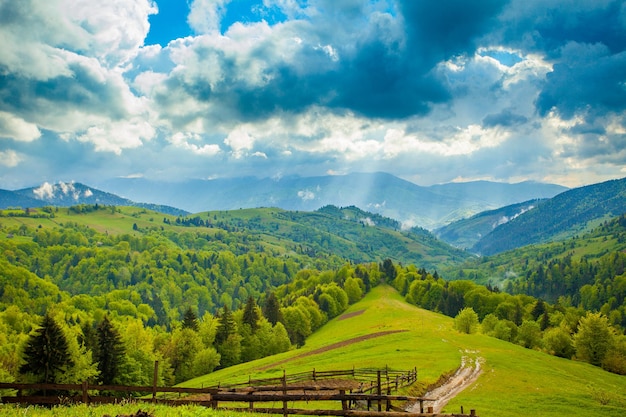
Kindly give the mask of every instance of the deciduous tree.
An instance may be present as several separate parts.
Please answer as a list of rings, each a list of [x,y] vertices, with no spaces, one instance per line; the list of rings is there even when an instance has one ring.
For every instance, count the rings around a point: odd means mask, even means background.
[[[474,310],[470,307],[466,307],[458,313],[454,320],[454,328],[463,333],[470,334],[475,332],[478,326],[478,316]]]
[[[576,349],[576,356],[580,359],[597,366],[601,365],[602,361],[614,342],[614,333],[605,316],[598,313],[587,313],[587,315],[581,319],[578,327],[578,331],[574,337],[574,345]]]

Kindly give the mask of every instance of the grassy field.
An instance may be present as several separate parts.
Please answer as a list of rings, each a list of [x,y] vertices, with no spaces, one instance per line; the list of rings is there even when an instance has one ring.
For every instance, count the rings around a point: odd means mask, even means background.
[[[453,413],[475,409],[480,417],[510,417],[523,415],[542,416],[626,416],[626,377],[609,373],[585,363],[561,359],[480,334],[466,335],[453,330],[451,318],[420,309],[408,304],[389,286],[378,286],[360,302],[354,305],[342,316],[330,322],[308,339],[304,347],[275,356],[229,368],[187,382],[182,386],[197,387],[247,381],[248,377],[257,378],[280,376],[284,370],[289,374],[315,369],[319,371],[356,368],[383,368],[387,366],[395,370],[418,369],[418,383],[406,392],[419,395],[427,385],[436,381],[440,375],[454,371],[459,365],[463,355],[483,358],[482,373],[477,381],[450,402],[442,411]],[[110,411],[83,407],[44,409],[0,406],[0,416],[26,416],[49,417],[114,415],[135,412],[143,405],[128,405],[121,411]],[[198,408],[146,407],[156,417],[181,416],[232,416]],[[351,343],[350,339],[393,330],[404,331]],[[324,351],[319,349],[342,342],[342,346]]]
[[[364,300],[352,306],[347,313],[357,313],[346,319],[335,319],[309,338],[305,347],[276,356],[226,369],[189,381],[182,385],[191,387],[214,385],[218,383],[246,381],[248,377],[259,378],[282,375],[283,368],[288,373],[316,370],[346,369],[368,367],[386,367],[401,370],[417,367],[419,384],[410,391],[414,393],[437,380],[441,374],[453,371],[458,367],[463,355],[483,358],[483,372],[477,381],[443,408],[445,412],[459,412],[462,405],[465,411],[476,409],[479,415],[509,417],[522,415],[543,416],[618,416],[626,414],[626,377],[612,374],[587,364],[555,357],[480,334],[464,335],[453,330],[451,318],[410,306],[390,287],[380,286],[372,291]],[[403,332],[374,338],[310,356],[304,355],[322,347],[364,335],[388,330],[407,330]]]

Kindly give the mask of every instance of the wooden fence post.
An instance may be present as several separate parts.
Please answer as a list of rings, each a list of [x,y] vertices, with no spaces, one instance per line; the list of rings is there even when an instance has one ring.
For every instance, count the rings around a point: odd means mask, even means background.
[[[381,376],[381,372],[379,369],[377,372],[377,394],[378,396],[382,395]],[[378,401],[378,411],[381,412],[382,410],[382,404],[380,398]]]
[[[287,393],[286,370],[283,370],[282,387],[283,385],[283,395],[286,395]],[[288,417],[288,403],[285,399],[285,401],[283,401],[283,415],[284,417]]]
[[[156,401],[157,386],[158,380],[158,367],[159,361],[155,359],[154,366],[153,377],[152,396],[153,401]]]
[[[88,395],[88,383],[86,380],[82,382],[82,401],[84,404],[88,404],[89,400]]]

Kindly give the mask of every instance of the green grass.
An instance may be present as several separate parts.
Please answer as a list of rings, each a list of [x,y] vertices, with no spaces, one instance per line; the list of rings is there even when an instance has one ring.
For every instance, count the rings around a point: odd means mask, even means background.
[[[391,287],[381,286],[372,291],[365,299],[351,307],[348,312],[365,311],[346,320],[333,320],[309,338],[305,347],[276,356],[226,369],[186,382],[183,386],[194,387],[245,381],[248,377],[261,378],[282,375],[283,369],[289,374],[306,371],[370,367],[400,369],[418,368],[419,388],[436,381],[441,375],[457,368],[464,353],[484,358],[483,371],[477,382],[457,396],[444,408],[444,412],[455,413],[463,406],[465,413],[474,408],[482,416],[517,416],[521,415],[544,416],[616,416],[626,414],[626,377],[612,374],[585,363],[562,359],[479,334],[465,335],[452,330],[453,319],[408,305]],[[385,330],[408,330],[404,332],[371,339],[315,355],[298,358],[303,354],[330,344]]]
[[[184,406],[174,407],[168,406],[128,402],[123,404],[107,405],[89,405],[57,406],[50,408],[28,406],[28,407],[5,404],[0,404],[0,417],[101,417],[106,415],[111,416],[136,414],[138,410],[148,412],[151,416],[158,417],[226,417],[241,416],[244,414],[223,410],[215,410],[199,406]],[[245,417],[266,417],[266,414],[246,413]]]

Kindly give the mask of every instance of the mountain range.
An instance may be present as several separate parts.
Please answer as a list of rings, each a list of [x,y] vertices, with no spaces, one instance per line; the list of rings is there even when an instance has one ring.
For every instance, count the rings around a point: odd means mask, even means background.
[[[340,176],[261,178],[248,177],[207,180],[193,180],[181,182],[163,182],[137,178],[118,178],[97,184],[99,189],[73,182],[45,183],[41,185],[14,191],[0,190],[0,209],[14,206],[25,207],[39,207],[43,205],[67,206],[77,204],[91,204],[126,205],[144,207],[171,214],[195,213],[212,210],[230,210],[243,208],[274,207],[290,210],[313,211],[328,205],[343,207],[353,206],[400,221],[406,227],[418,226],[431,230],[487,210],[491,210],[532,199],[549,198],[568,189],[560,185],[529,182],[512,184],[481,181],[424,186],[420,186],[387,173],[354,173]]]
[[[424,187],[385,173],[362,173],[342,176],[267,178],[239,178],[189,181],[178,183],[155,182],[143,179],[118,179],[105,182],[104,186],[115,193],[107,192],[79,183],[45,183],[39,186],[14,191],[0,190],[0,208],[15,207],[67,206],[79,204],[92,204],[136,206],[174,215],[183,215],[212,210],[226,210],[261,207],[276,207],[284,210],[312,212],[326,206],[353,207],[399,221],[403,230],[417,226],[432,231],[435,236],[449,244],[476,254],[489,255],[535,243],[540,243],[571,236],[595,226],[602,221],[626,212],[626,178],[570,189],[558,185],[529,182],[510,184],[482,181],[444,184]],[[151,201],[139,204],[135,201]],[[132,196],[132,199],[118,195]]]
[[[157,182],[139,178],[130,179],[120,178],[101,183],[102,188],[137,201],[146,201],[180,208],[190,212],[262,207],[277,207],[287,210],[313,211],[330,204],[341,207],[353,206],[400,221],[408,227],[417,226],[431,230],[483,211],[538,198],[550,198],[568,189],[560,185],[529,182],[511,184],[482,181],[444,184],[424,187],[386,173],[374,173],[356,173],[344,175],[309,177],[256,178],[250,177],[207,180],[197,180],[174,183]]]

